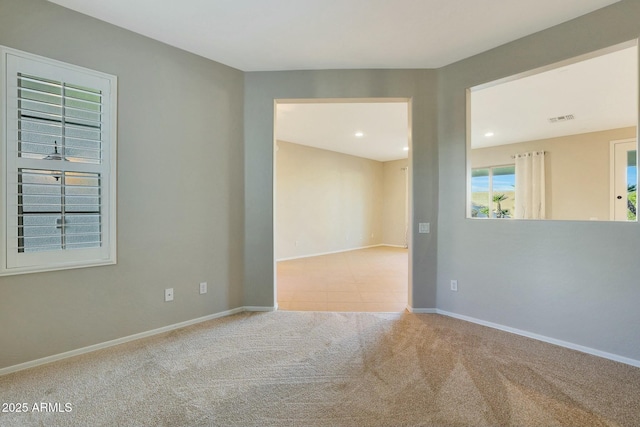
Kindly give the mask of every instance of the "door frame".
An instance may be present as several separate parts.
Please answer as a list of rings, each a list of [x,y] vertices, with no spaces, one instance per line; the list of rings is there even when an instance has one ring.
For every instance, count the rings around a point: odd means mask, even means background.
[[[627,138],[629,139],[614,140],[610,141],[610,219],[612,221],[616,221],[616,164],[616,148],[628,144],[633,144],[637,153],[637,138]],[[638,184],[636,181],[636,188]]]

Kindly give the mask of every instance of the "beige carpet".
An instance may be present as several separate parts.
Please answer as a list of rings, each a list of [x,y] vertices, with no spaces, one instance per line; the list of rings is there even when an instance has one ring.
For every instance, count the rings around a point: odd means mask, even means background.
[[[43,413],[0,413],[0,426],[473,426],[558,426],[640,426],[640,369],[438,315],[307,312],[276,312],[236,315],[1,377],[0,382],[0,402],[50,403],[71,404],[71,412]]]

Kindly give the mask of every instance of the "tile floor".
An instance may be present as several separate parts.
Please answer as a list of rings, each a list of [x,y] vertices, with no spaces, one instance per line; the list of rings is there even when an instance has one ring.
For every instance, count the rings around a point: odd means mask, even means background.
[[[408,283],[408,250],[403,248],[382,246],[334,254],[277,262],[277,298],[279,309],[297,311],[342,311],[397,312],[404,311],[407,305]]]

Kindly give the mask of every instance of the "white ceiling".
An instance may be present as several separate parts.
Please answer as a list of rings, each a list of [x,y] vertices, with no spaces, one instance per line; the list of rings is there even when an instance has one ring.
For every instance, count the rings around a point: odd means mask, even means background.
[[[63,6],[235,68],[246,71],[325,69],[361,69],[438,68],[615,3],[620,0],[297,0],[48,0]],[[281,104],[278,109],[277,139],[318,147],[383,161],[406,157],[406,152],[397,153],[408,144],[406,103],[321,104]],[[537,116],[548,117],[573,113],[579,119],[595,116],[578,108],[554,102],[558,108],[542,108]],[[479,130],[489,126],[497,133],[494,142],[500,139],[499,133],[530,127],[511,120],[505,123],[519,125],[481,124]],[[357,129],[365,133],[364,138],[353,137]],[[508,103],[499,101],[492,104],[497,108]],[[521,112],[519,117],[532,117],[528,112]],[[499,117],[507,112],[494,110]],[[568,92],[563,87],[555,93]]]
[[[245,71],[318,69],[391,68],[438,68],[617,2],[617,0],[317,0],[55,0],[49,0],[58,4],[199,55]]]
[[[571,60],[519,78],[508,79],[498,84],[489,83],[471,91],[471,147],[477,148],[627,127],[636,126],[638,115],[638,71],[637,46],[634,45],[577,61]],[[404,103],[305,103],[301,104],[277,104],[276,139],[382,161],[394,160],[407,157],[408,152],[401,150],[408,145],[408,105]],[[552,123],[549,118],[572,115],[575,119]],[[364,137],[354,137],[357,131],[364,132]],[[488,132],[494,133],[491,137],[484,136]]]
[[[409,143],[408,102],[403,102],[295,103],[278,103],[276,111],[276,140],[300,144],[380,161],[387,161],[407,158],[408,154],[404,149]],[[361,132],[363,136],[356,136],[356,132]]]
[[[638,118],[638,82],[637,45],[558,67],[525,77],[471,91],[471,147],[476,148],[606,130],[636,125]],[[574,119],[552,123],[549,118],[572,115]],[[488,132],[494,133],[489,138],[484,134]]]

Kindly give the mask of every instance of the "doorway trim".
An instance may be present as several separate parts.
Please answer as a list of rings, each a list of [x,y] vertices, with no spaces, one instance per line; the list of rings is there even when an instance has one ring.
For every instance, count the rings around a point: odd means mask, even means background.
[[[629,139],[614,140],[610,141],[610,219],[612,221],[616,221],[616,183],[619,178],[617,174],[618,170],[618,162],[616,162],[617,155],[616,148],[627,144],[631,145],[632,143],[636,150],[637,150],[636,138],[627,138]],[[627,193],[625,191],[625,198]],[[636,181],[636,187],[638,184]],[[626,177],[626,170],[625,175]]]

